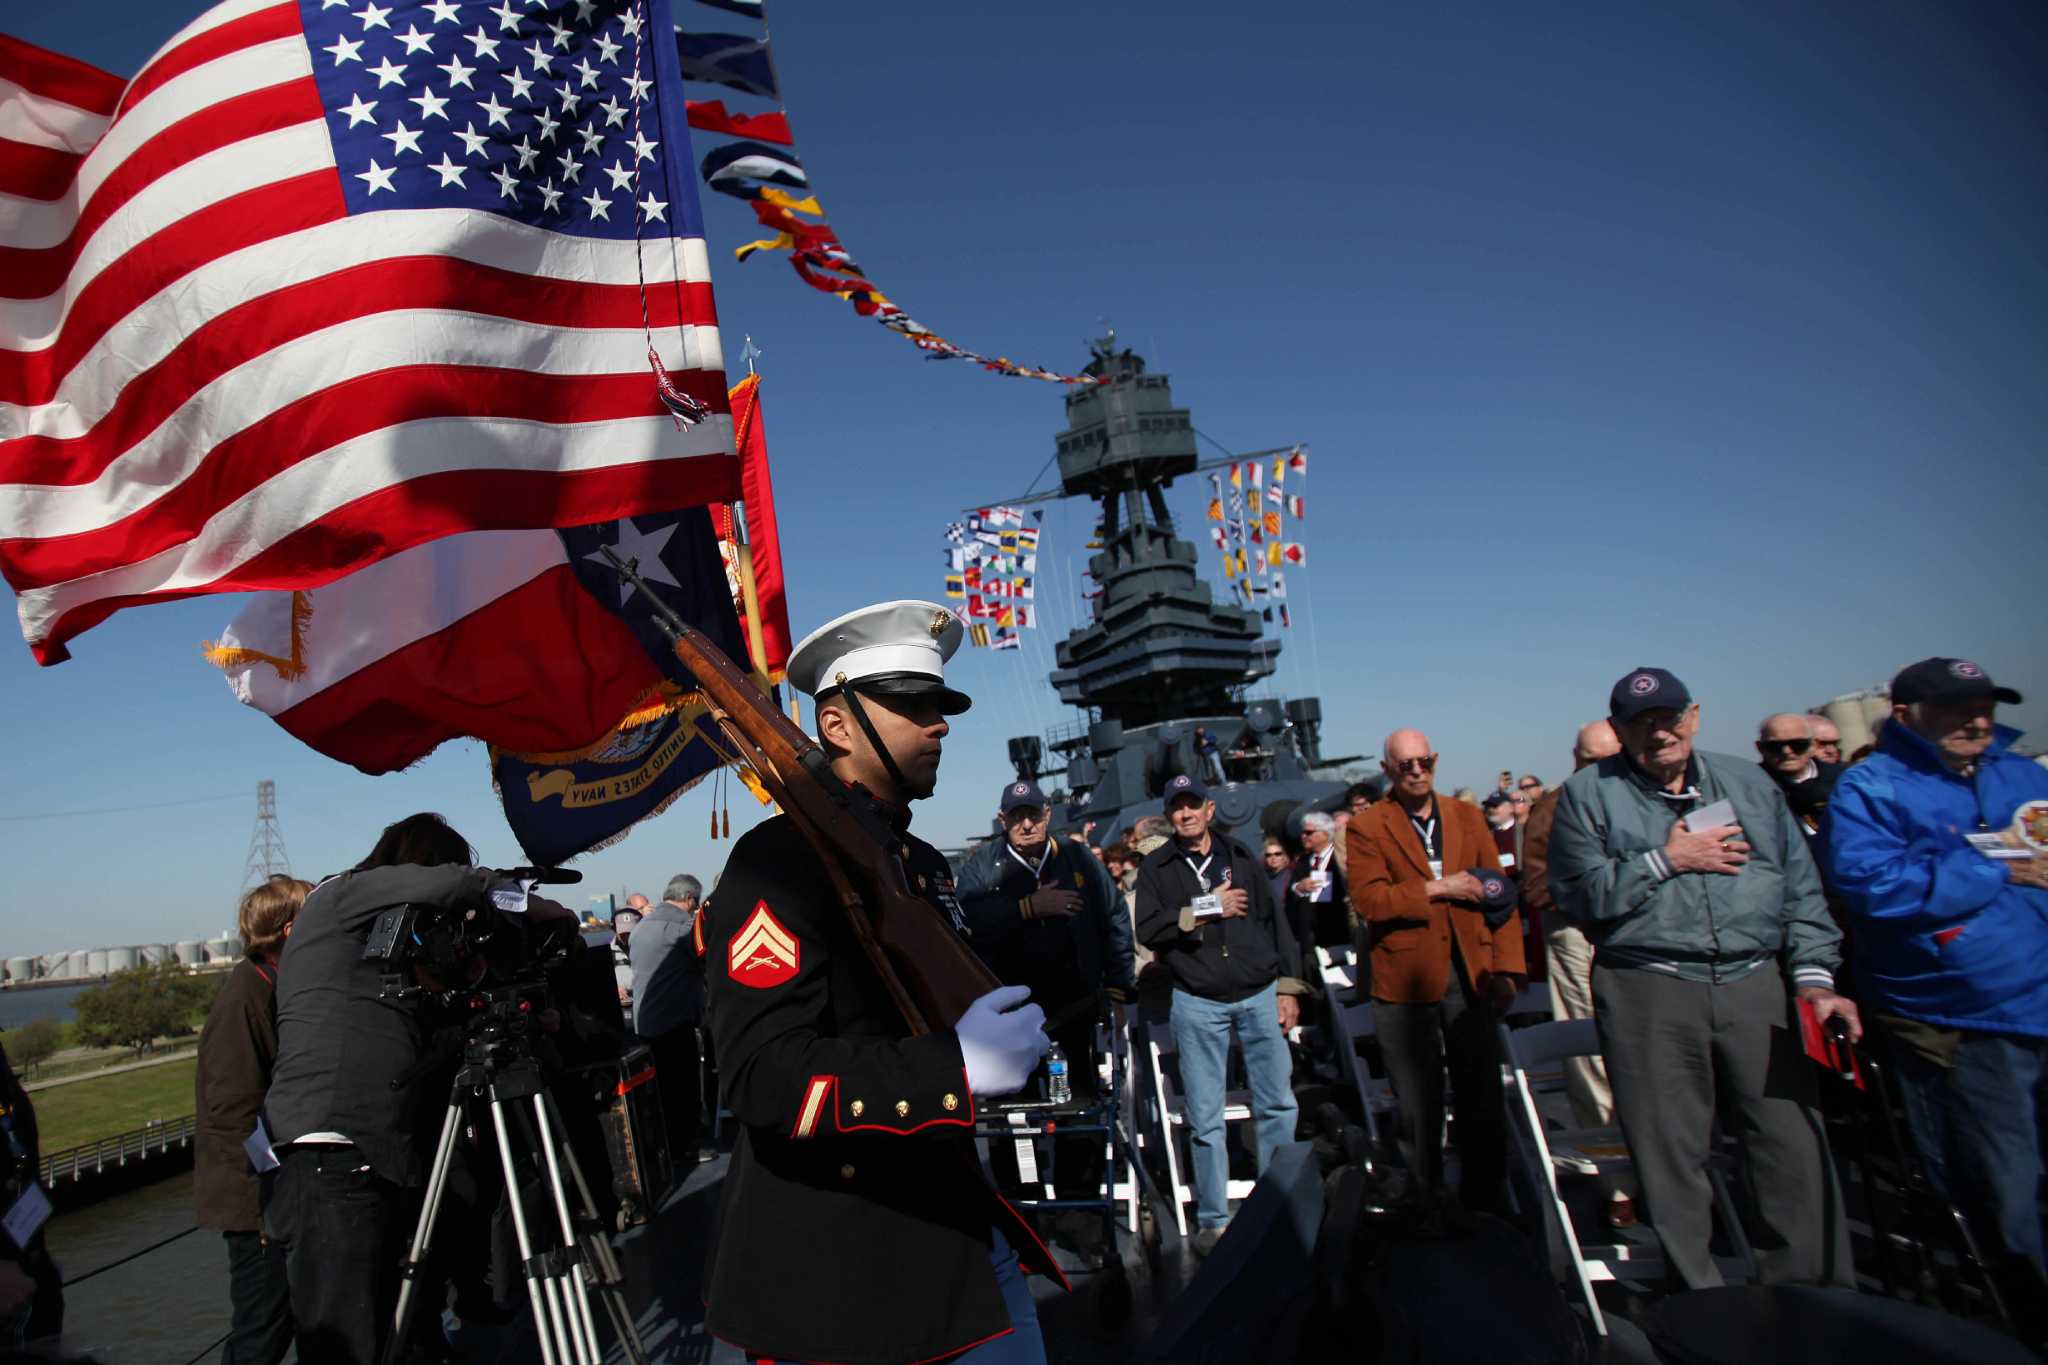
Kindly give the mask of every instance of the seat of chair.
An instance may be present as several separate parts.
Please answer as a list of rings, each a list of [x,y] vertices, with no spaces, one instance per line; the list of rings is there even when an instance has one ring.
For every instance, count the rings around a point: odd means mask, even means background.
[[[1586,1176],[1629,1166],[1632,1161],[1620,1130],[1616,1125],[1595,1128],[1551,1130],[1544,1134],[1554,1165]]]

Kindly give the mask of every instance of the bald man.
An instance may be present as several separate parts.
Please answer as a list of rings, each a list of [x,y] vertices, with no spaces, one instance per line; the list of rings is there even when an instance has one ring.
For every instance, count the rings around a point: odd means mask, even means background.
[[[1502,1205],[1505,1147],[1495,1020],[1512,1004],[1525,978],[1520,917],[1510,909],[1506,921],[1491,927],[1481,906],[1486,882],[1504,883],[1493,839],[1477,806],[1438,797],[1433,788],[1437,757],[1423,733],[1405,728],[1388,736],[1382,750],[1389,795],[1352,818],[1346,833],[1352,906],[1369,931],[1374,1024],[1400,1108],[1398,1139],[1418,1200],[1432,1211],[1442,1196],[1443,1166],[1441,1143],[1447,1061],[1458,1106],[1455,1134],[1461,1163],[1460,1200],[1466,1209],[1498,1210]]]
[[[1586,937],[1557,911],[1548,880],[1548,845],[1562,785],[1545,793],[1532,809],[1525,830],[1521,889],[1523,913],[1541,925],[1546,945],[1553,1017],[1558,1020],[1592,1018],[1591,982],[1592,948]],[[1564,1059],[1566,1088],[1576,1121],[1583,1127],[1604,1127],[1613,1123],[1613,1099],[1603,1060],[1597,1055]],[[1604,718],[1583,726],[1577,733],[1572,755],[1575,772],[1620,752],[1620,743],[1610,722]],[[1611,1227],[1622,1228],[1636,1224],[1632,1180],[1610,1185],[1606,1217]]]
[[[1819,842],[1828,804],[1835,781],[1843,770],[1842,764],[1820,760],[1815,728],[1822,718],[1802,713],[1778,713],[1764,719],[1756,743],[1762,768],[1778,786],[1806,836],[1810,852],[1820,861],[1822,851]],[[1839,731],[1834,742],[1839,753]]]

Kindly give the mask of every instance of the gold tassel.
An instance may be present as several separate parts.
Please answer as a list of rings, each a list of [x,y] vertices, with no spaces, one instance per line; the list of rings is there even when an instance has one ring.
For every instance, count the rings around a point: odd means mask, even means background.
[[[290,658],[282,658],[260,651],[236,647],[224,648],[211,641],[202,642],[202,653],[209,663],[224,670],[261,663],[272,667],[282,681],[292,681],[304,676],[307,670],[304,661],[304,635],[313,610],[308,593],[301,591],[293,591],[290,618]]]

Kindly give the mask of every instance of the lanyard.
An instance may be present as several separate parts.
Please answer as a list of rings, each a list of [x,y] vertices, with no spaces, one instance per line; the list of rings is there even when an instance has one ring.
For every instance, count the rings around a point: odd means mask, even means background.
[[[1005,850],[1019,865],[1032,872],[1035,878],[1042,880],[1045,867],[1051,858],[1054,847],[1049,837],[1044,846],[1036,868],[1017,853],[1013,845],[1005,841]]]
[[[1428,821],[1422,821],[1411,815],[1410,821],[1421,840],[1427,856],[1433,857],[1435,852],[1434,842],[1438,823],[1437,817],[1433,815]]]
[[[1211,890],[1208,872],[1215,856],[1214,849],[1198,866],[1191,855],[1183,854],[1183,859],[1194,874],[1202,890],[1205,894]],[[1217,884],[1228,885],[1230,878],[1230,869],[1227,862]]]

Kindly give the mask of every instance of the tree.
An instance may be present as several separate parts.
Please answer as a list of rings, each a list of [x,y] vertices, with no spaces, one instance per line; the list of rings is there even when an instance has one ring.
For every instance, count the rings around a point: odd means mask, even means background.
[[[211,995],[210,983],[190,977],[179,963],[165,963],[137,967],[114,974],[105,984],[79,993],[74,1005],[80,1041],[93,1046],[125,1046],[133,1048],[138,1057],[150,1049],[157,1038],[190,1032],[196,1027],[195,1018]]]
[[[9,1031],[6,1040],[10,1059],[22,1074],[32,1074],[57,1051],[62,1039],[62,1026],[54,1019],[38,1018]]]

